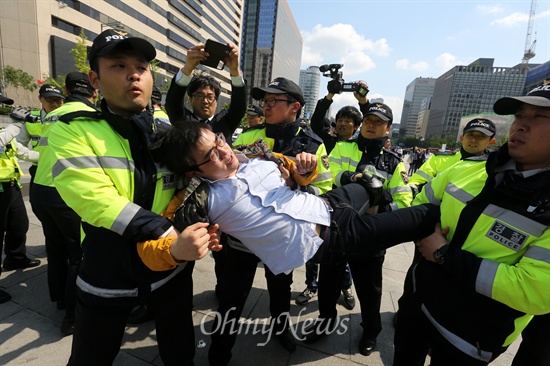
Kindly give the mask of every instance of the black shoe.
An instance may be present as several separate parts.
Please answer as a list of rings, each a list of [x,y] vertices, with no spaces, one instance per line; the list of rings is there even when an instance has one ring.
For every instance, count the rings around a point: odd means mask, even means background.
[[[65,318],[62,320],[61,329],[60,327],[61,332],[64,337],[67,336],[72,335],[74,330],[74,319],[69,319]]]
[[[22,269],[35,267],[40,265],[41,261],[37,259],[31,259],[26,257],[23,259],[16,259],[8,257],[7,256],[4,260],[3,266],[4,270],[9,271],[17,269]]]
[[[281,345],[286,350],[290,353],[292,353],[296,351],[296,346],[294,337],[289,333],[291,332],[287,332],[279,335],[276,335],[276,338]]]
[[[311,344],[315,343],[326,336],[330,334],[334,331],[335,327],[335,320],[331,321],[327,319],[317,319],[310,327],[306,328],[303,342],[307,344]]]
[[[350,288],[343,290],[342,289],[343,301],[343,306],[348,310],[352,310],[355,306],[355,298],[352,291],[351,286]]]
[[[371,338],[367,337],[362,337],[359,343],[359,351],[362,355],[367,356],[369,356],[374,350],[376,346],[376,339]]]
[[[58,310],[62,310],[66,309],[66,305],[64,301],[65,300],[59,300],[56,302],[56,306]]]
[[[11,300],[12,296],[8,293],[0,289],[0,304],[5,303]]]
[[[132,325],[136,325],[144,323],[153,319],[152,313],[150,312],[146,306],[142,305],[137,307],[132,310],[127,319],[127,324]]]

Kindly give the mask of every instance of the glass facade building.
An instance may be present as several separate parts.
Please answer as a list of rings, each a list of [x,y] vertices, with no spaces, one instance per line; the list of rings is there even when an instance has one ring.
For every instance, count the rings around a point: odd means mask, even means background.
[[[416,127],[419,111],[420,113],[422,101],[427,97],[432,96],[436,79],[434,78],[424,78],[420,77],[415,79],[407,86],[403,106],[402,114],[400,124],[400,137],[409,136],[415,136],[416,132]]]
[[[248,90],[249,100],[251,102],[250,89],[255,86],[265,86],[276,77],[283,76],[299,84],[299,76],[303,41],[286,0],[245,0],[244,5],[243,28],[241,51],[241,66]]]
[[[317,101],[319,97],[320,76],[321,76],[318,66],[311,66],[304,70],[300,70],[300,78],[299,85],[303,92],[306,103],[302,113],[302,117],[309,120],[315,109]]]
[[[445,73],[436,80],[431,104],[431,108],[425,137],[436,135],[458,134],[461,117],[492,111],[494,102],[501,97],[513,95],[522,95],[528,70],[520,65],[513,67],[493,67],[494,59],[482,58],[466,66],[456,66]]]
[[[37,79],[41,79],[45,76],[64,76],[76,68],[70,50],[74,48],[81,32],[87,37],[89,47],[94,38],[105,29],[113,28],[147,40],[154,45],[157,52],[155,72],[157,76],[155,82],[162,89],[167,88],[172,77],[185,63],[188,49],[209,39],[224,43],[232,43],[240,47],[242,17],[244,0],[218,1],[172,0],[84,0],[80,1],[72,0],[54,1],[30,0],[28,1],[0,1],[0,68],[8,65],[22,69]],[[213,76],[221,82],[222,88],[220,107],[228,98],[231,87],[228,70],[219,70],[199,65],[199,70]],[[28,103],[23,100],[17,102],[32,106],[39,102],[34,94]]]

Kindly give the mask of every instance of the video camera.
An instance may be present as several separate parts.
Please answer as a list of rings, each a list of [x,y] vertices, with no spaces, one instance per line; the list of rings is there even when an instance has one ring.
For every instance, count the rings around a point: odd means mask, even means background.
[[[361,97],[365,97],[369,91],[368,89],[359,84],[355,83],[345,83],[341,69],[345,65],[341,64],[326,64],[320,66],[319,69],[323,74],[323,76],[332,78],[333,80],[328,83],[327,88],[329,92],[335,94],[339,94],[342,92],[357,92]]]

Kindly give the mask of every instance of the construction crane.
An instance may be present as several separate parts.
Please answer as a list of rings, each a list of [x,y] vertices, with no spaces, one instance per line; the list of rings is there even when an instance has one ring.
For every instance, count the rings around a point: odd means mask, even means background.
[[[527,31],[525,47],[524,53],[522,61],[522,66],[527,67],[529,60],[535,57],[535,53],[536,39],[531,43],[531,39],[534,21],[536,10],[536,0],[532,0],[528,22],[528,26]]]

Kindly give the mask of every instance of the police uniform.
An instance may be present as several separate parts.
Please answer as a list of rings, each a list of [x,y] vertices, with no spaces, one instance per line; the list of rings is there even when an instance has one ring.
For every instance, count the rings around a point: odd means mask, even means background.
[[[380,207],[379,212],[398,209],[409,206],[412,199],[412,192],[406,181],[405,166],[397,154],[383,148],[386,138],[374,139],[366,139],[360,134],[356,140],[341,141],[336,144],[329,157],[330,166],[334,184],[340,186],[348,184],[353,174],[365,172],[374,176],[381,180],[385,189],[391,194],[393,201],[386,207]],[[350,267],[356,293],[360,303],[363,329],[363,338],[371,342],[375,341],[382,328],[380,313],[382,290],[382,267],[384,260],[385,250],[373,255],[356,261],[352,260],[348,262]],[[319,318],[333,321],[337,315],[336,305],[339,295],[339,284],[344,273],[345,263],[335,265],[321,264],[319,283]]]
[[[414,294],[399,299],[399,316],[395,337],[395,352],[394,365],[421,365],[431,347],[432,362],[456,365],[484,365],[495,359],[515,340],[534,314],[543,314],[550,311],[550,296],[548,290],[550,279],[550,264],[543,255],[550,250],[550,217],[545,206],[550,200],[550,171],[542,169],[536,174],[518,177],[511,183],[507,183],[505,168],[515,169],[505,144],[498,152],[492,153],[486,163],[487,156],[469,158],[444,171],[423,189],[415,202],[439,204],[441,208],[441,227],[449,227],[450,231],[446,237],[451,243],[442,250],[440,264],[422,260],[413,268]]]
[[[75,317],[74,312],[76,304],[76,278],[82,255],[80,244],[80,217],[63,200],[54,186],[52,179],[52,169],[57,160],[54,154],[48,146],[48,139],[51,128],[61,116],[82,111],[97,112],[92,103],[74,90],[63,105],[48,114],[43,121],[42,136],[36,149],[40,152],[39,162],[34,181],[34,209],[41,222],[44,233],[48,263],[48,286],[51,302],[57,302],[58,308],[66,308],[66,314],[63,322],[62,331],[64,335],[70,334]],[[70,73],[67,77],[67,88],[72,82],[71,75],[80,74],[74,77],[85,78],[87,84],[87,74],[76,73]],[[90,96],[93,95],[93,86],[92,90]]]

